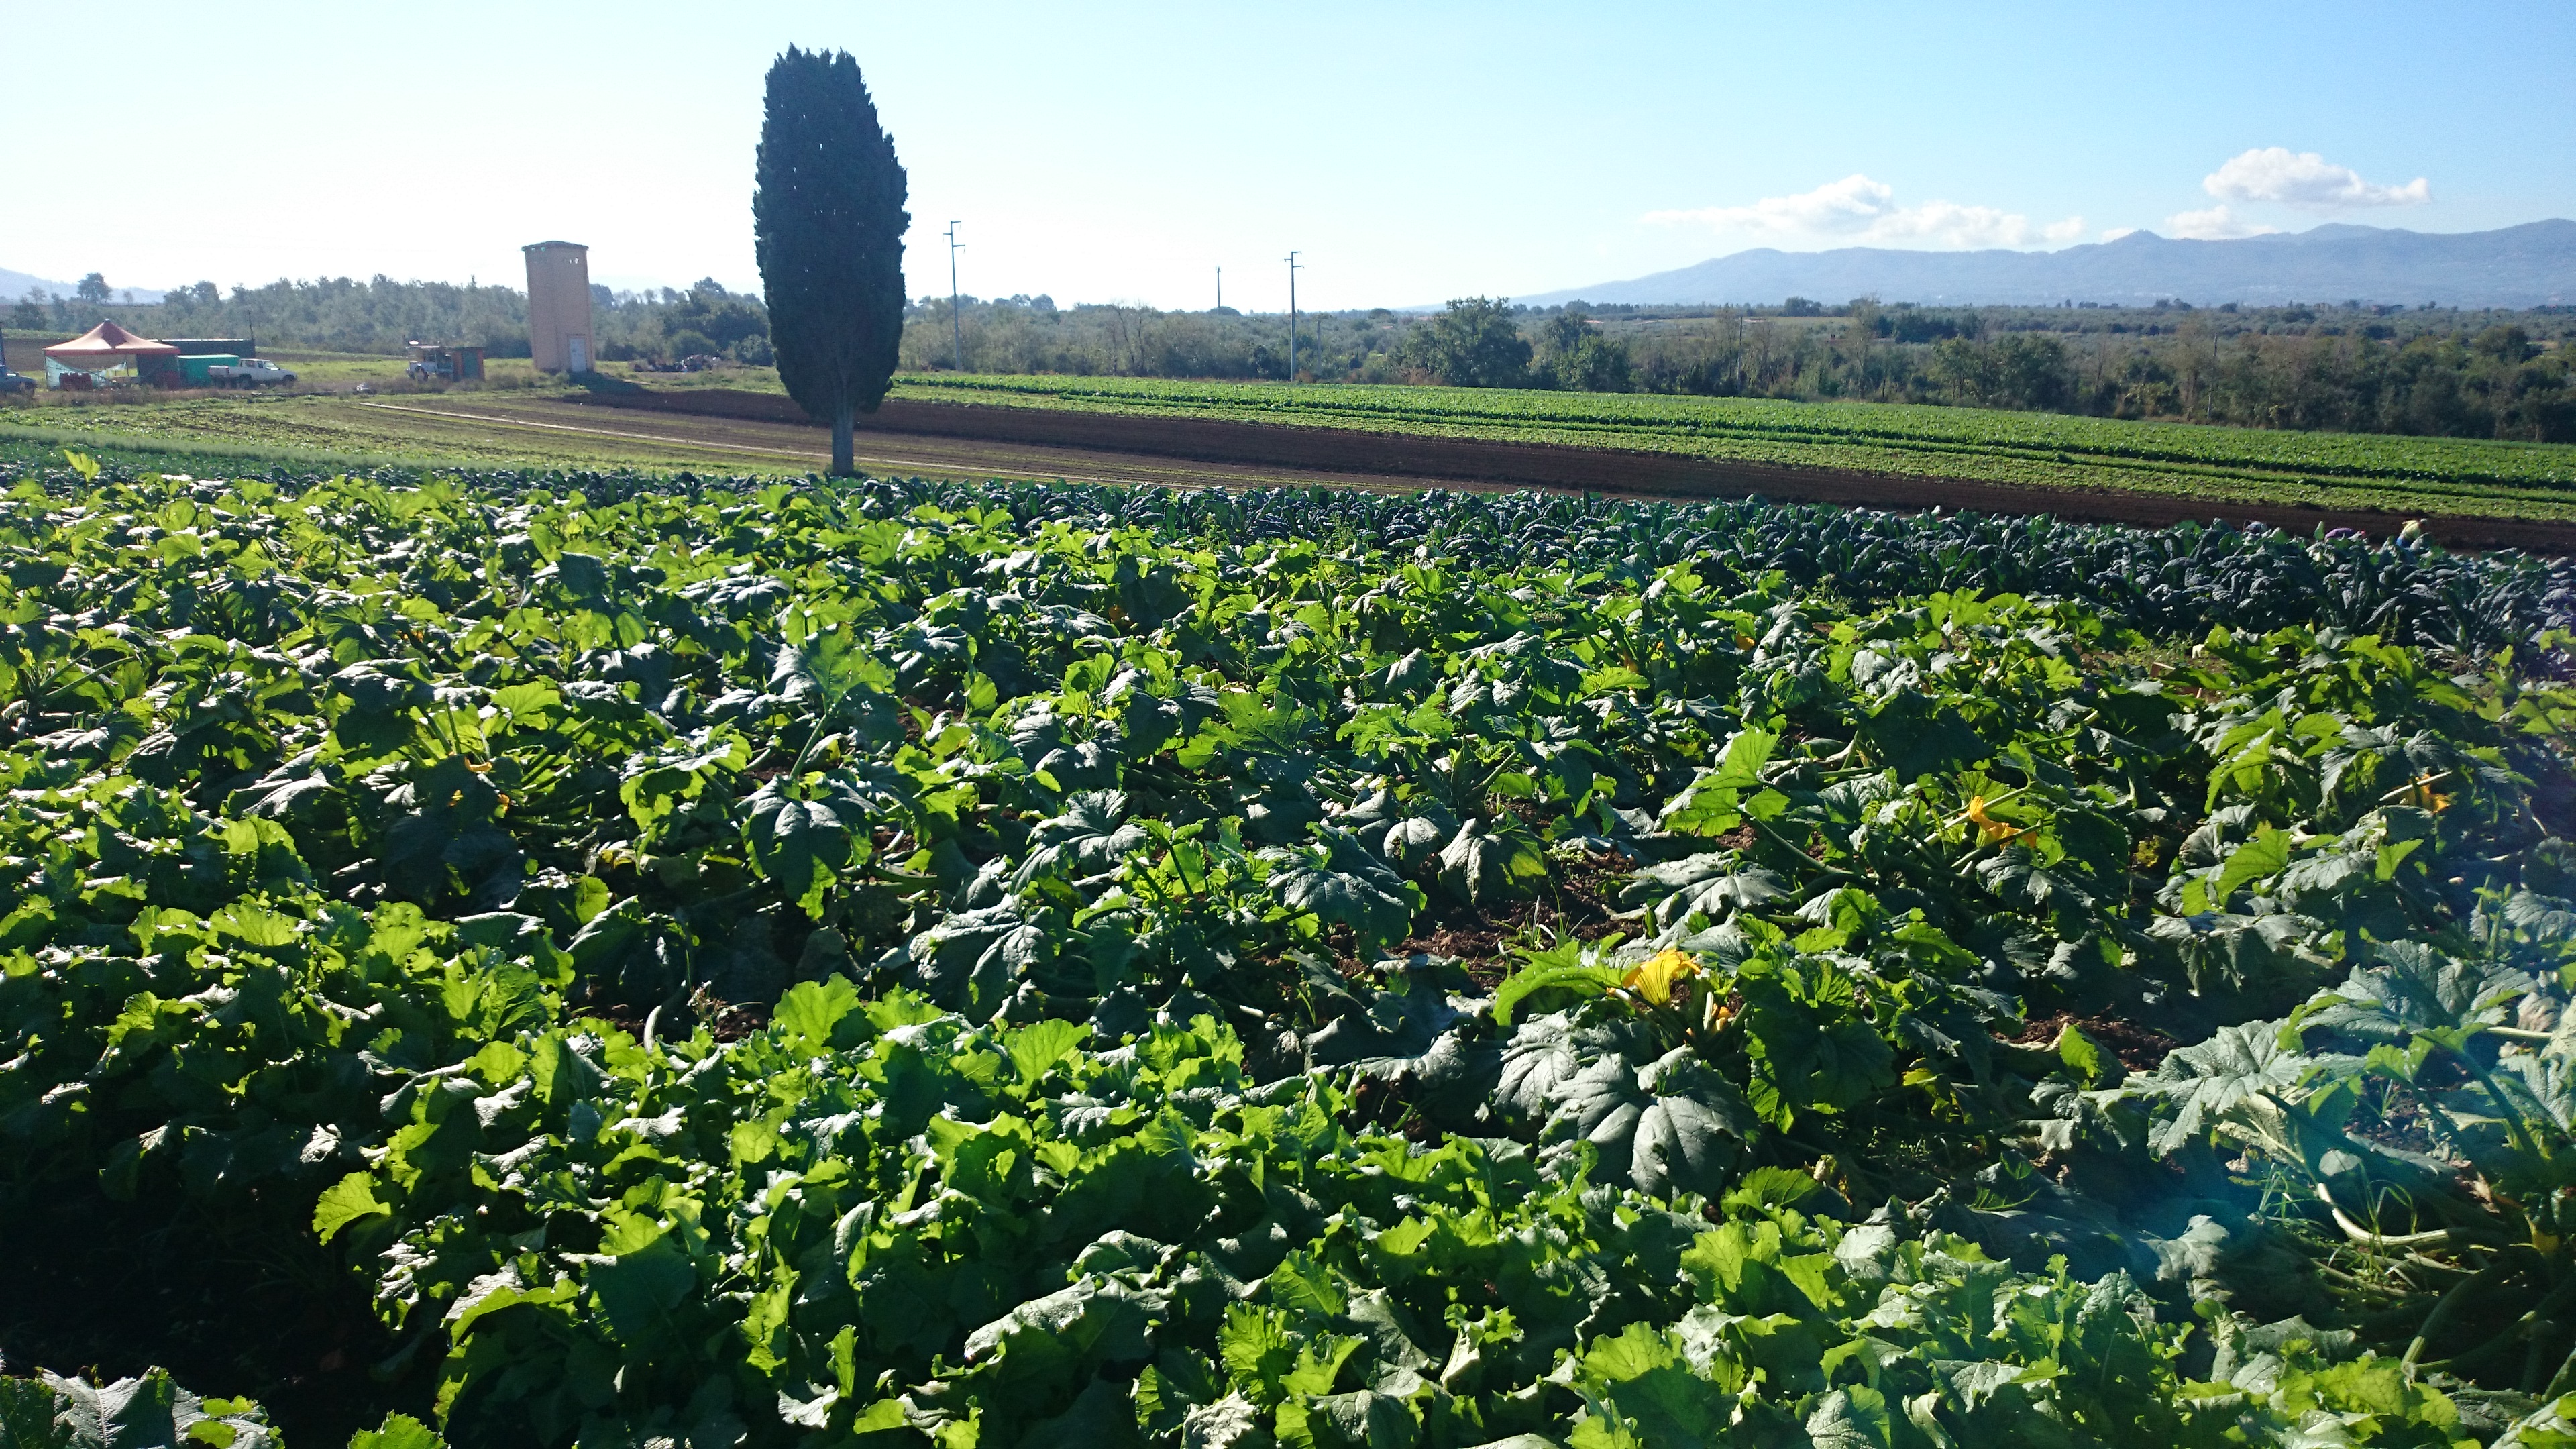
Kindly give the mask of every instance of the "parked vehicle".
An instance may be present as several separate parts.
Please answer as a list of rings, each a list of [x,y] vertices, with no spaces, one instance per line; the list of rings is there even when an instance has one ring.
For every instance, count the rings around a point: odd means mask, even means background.
[[[413,356],[405,372],[409,380],[460,382],[482,380],[485,376],[484,347],[436,345],[414,341],[409,344]]]
[[[216,386],[251,387],[288,384],[297,380],[297,375],[266,359],[246,358],[229,362],[215,361],[206,367],[207,381]]]
[[[5,367],[0,367],[0,394],[31,392],[35,390],[38,385],[35,380]]]

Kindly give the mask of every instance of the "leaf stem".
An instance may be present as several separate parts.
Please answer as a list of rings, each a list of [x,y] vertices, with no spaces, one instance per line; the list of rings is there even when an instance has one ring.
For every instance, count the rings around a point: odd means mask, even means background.
[[[939,878],[886,868],[872,868],[867,873],[869,878],[893,884],[929,887],[937,887],[945,884]]]
[[[2406,1248],[2449,1241],[2456,1231],[2448,1227],[2405,1235],[2386,1235],[2364,1228],[2348,1216],[2334,1200],[2323,1182],[2316,1186],[2316,1195],[2329,1209],[2335,1221],[2352,1240],[2366,1247],[2377,1249]]]
[[[2483,1343],[2434,1363],[2421,1366],[2423,1370],[2446,1369],[2482,1358],[2506,1345],[2536,1323],[2543,1321],[2576,1289],[2576,1276],[2572,1276],[2554,1288],[2504,1329]],[[2465,1283],[2451,1291],[2455,1294],[2472,1285]],[[2420,1344],[2425,1336],[2420,1333],[2415,1343]],[[2410,1345],[2409,1362],[2413,1357],[2413,1349]],[[2494,1267],[2502,1267],[2504,1261],[2500,1260]],[[2432,1320],[2427,1318],[2428,1330]],[[2442,1310],[2438,1304],[2435,1313]]]
[[[2541,1392],[2540,1397],[2545,1401],[2554,1400],[2570,1381],[2572,1375],[2576,1375],[2576,1348],[2571,1348],[2569,1354]]]
[[[2413,1337],[2401,1360],[2402,1371],[2410,1382],[2416,1377],[2420,1355],[2433,1335],[2441,1329],[2472,1293],[2489,1285],[2503,1274],[2508,1263],[2500,1257],[2496,1262],[2450,1289],[2437,1303]],[[2340,1210],[2335,1209],[2338,1220],[2344,1220]]]
[[[1859,876],[1816,860],[1801,847],[1774,829],[1765,821],[1749,815],[1743,819],[1759,833],[1788,851],[1809,868],[1831,879],[1846,881],[1858,881]]]
[[[818,716],[814,729],[788,771],[787,778],[792,782],[801,782],[807,761],[823,739],[831,717],[828,710]]]
[[[2519,1149],[2531,1159],[2545,1159],[2546,1155],[2531,1135],[2522,1113],[2500,1088],[2488,1070],[2465,1050],[2463,1046],[2445,1048],[2465,1066],[2485,1090],[2498,1109],[2509,1132]]]

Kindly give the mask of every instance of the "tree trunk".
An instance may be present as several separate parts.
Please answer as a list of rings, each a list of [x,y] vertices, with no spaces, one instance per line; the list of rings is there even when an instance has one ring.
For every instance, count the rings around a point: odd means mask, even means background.
[[[844,401],[836,409],[833,422],[833,459],[830,472],[837,477],[853,476],[856,472],[853,462],[853,433],[855,408],[851,403]]]

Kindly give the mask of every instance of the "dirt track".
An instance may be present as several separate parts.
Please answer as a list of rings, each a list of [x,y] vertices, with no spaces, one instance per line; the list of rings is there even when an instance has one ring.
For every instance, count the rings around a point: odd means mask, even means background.
[[[1639,452],[1184,418],[1161,418],[894,399],[862,423],[856,452],[862,465],[897,472],[1089,479],[1182,486],[1329,483],[1381,488],[1532,486],[1669,499],[1747,497],[1897,509],[1943,508],[2145,525],[2214,518],[2269,523],[2305,532],[2321,525],[2387,535],[2402,526],[2405,515],[2357,510],[2270,506],[2111,490],[2082,492],[1960,480],[1783,467]],[[795,457],[826,457],[817,426],[783,395],[707,389],[684,392],[603,393],[563,403],[510,405],[508,413],[564,427]],[[2424,531],[2449,546],[2576,553],[2576,523],[2427,515]],[[453,411],[491,413],[480,403]]]
[[[1413,491],[1425,486],[1423,478],[1340,469],[1261,466],[1094,448],[1059,447],[961,437],[862,429],[855,439],[854,460],[863,470],[884,474],[966,478],[1039,478],[1179,487],[1344,486],[1386,491]],[[676,417],[657,409],[602,414],[593,407],[557,400],[473,398],[357,402],[359,407],[471,421],[475,424],[666,444],[676,453],[783,460],[822,469],[830,460],[828,437],[814,424],[701,413]],[[1513,485],[1469,482],[1452,486],[1471,488]]]

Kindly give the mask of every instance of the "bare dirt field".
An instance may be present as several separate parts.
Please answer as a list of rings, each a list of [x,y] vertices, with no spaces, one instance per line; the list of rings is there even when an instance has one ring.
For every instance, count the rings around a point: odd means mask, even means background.
[[[1425,486],[1421,477],[1346,468],[1285,466],[1197,459],[1108,447],[1075,447],[870,426],[859,430],[853,460],[866,471],[888,474],[964,478],[1043,478],[1176,487],[1350,486],[1410,490]],[[753,461],[801,463],[819,469],[830,462],[829,434],[811,422],[638,408],[608,410],[582,401],[478,397],[471,400],[354,401],[347,406],[411,415],[426,422],[456,422],[585,438],[621,440]],[[886,412],[933,405],[888,402]],[[690,394],[653,394],[657,400],[686,399]]]

